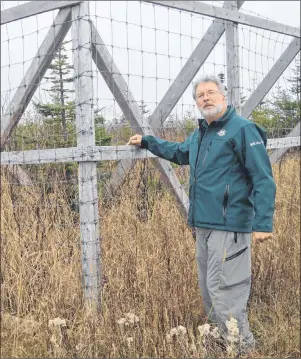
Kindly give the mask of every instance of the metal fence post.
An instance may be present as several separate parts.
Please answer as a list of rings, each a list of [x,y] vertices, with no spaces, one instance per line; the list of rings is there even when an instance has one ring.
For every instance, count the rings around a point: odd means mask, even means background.
[[[86,304],[93,309],[99,309],[100,302],[101,282],[101,271],[99,225],[98,202],[96,162],[79,163],[79,198],[82,263],[83,279]],[[94,110],[93,107],[93,84],[92,61],[92,51],[91,30],[89,14],[89,1],[85,1],[72,8],[72,38],[75,84],[75,101],[76,117],[77,139],[77,146],[95,146]]]
[[[239,56],[239,47],[238,24],[236,23],[227,21],[225,25],[226,33],[226,42],[227,64],[227,91],[228,103],[234,106],[238,114],[241,114],[240,84],[240,79]],[[227,7],[233,10],[238,10],[237,1],[227,1]]]

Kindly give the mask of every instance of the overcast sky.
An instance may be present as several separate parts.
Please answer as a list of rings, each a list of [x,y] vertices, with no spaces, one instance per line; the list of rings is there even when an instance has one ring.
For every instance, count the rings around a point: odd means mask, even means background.
[[[141,99],[147,104],[147,108],[152,112],[210,25],[213,19],[209,17],[182,12],[147,3],[118,1],[90,1],[90,15],[108,49],[138,103]],[[29,65],[58,11],[53,11],[1,26],[1,96],[2,104],[7,103],[11,100]],[[241,91],[247,98],[271,68],[292,39],[291,37],[262,30],[239,25]],[[300,1],[245,1],[241,11],[247,14],[258,16],[300,28]],[[94,97],[99,108],[104,107],[104,114],[109,119],[120,116],[121,112],[101,76],[94,65]],[[223,36],[200,70],[198,74],[226,72],[225,36]],[[181,118],[189,108],[193,113],[195,109],[191,95],[190,85],[174,110]],[[47,85],[44,79],[33,97],[42,101],[47,101],[45,89]],[[28,2],[26,1],[1,1],[1,10]],[[292,71],[288,69],[277,84],[285,88],[289,86],[285,79],[293,76]],[[222,1],[203,1],[216,6],[222,6]],[[71,60],[71,42],[68,47]],[[69,31],[66,39],[71,39]]]

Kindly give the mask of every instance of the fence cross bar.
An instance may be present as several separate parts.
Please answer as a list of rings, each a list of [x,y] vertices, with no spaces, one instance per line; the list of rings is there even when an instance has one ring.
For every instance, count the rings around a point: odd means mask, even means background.
[[[300,38],[300,28],[295,27],[276,22],[271,20],[263,19],[259,17],[240,13],[238,11],[230,10],[203,3],[199,1],[165,1],[149,0],[148,2],[159,5],[166,6],[167,7],[198,14],[205,15],[223,20],[230,21],[240,24],[263,29],[291,36]]]
[[[15,21],[46,12],[53,10],[60,9],[76,5],[83,1],[73,0],[68,1],[31,1],[27,3],[15,6],[5,10],[1,10],[1,25],[3,25]]]
[[[122,145],[117,146],[82,146],[66,148],[52,149],[41,149],[22,151],[1,152],[1,165],[8,165],[8,166],[29,164],[34,165],[49,163],[87,162],[112,161],[122,160],[131,158],[131,160],[159,158],[147,150],[138,148],[134,146]],[[300,136],[298,136],[298,130],[300,133],[300,122],[296,127],[287,137],[281,138],[268,139],[266,149],[277,149],[276,153],[280,148],[281,152],[289,147],[296,147],[300,146]],[[270,158],[274,158],[275,154],[271,154]]]

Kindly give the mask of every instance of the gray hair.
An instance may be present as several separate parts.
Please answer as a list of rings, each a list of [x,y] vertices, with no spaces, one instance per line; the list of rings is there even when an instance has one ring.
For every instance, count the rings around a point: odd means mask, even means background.
[[[212,82],[216,84],[219,90],[222,94],[226,96],[225,86],[223,84],[218,77],[217,77],[213,75],[207,75],[200,77],[193,83],[193,87],[192,91],[193,99],[196,100],[196,89],[199,84],[205,82]]]

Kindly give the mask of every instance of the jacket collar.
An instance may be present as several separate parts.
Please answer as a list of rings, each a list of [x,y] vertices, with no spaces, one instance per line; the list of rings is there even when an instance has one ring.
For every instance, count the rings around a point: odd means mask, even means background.
[[[209,127],[211,128],[216,127],[221,127],[225,125],[231,118],[233,116],[236,114],[236,110],[235,109],[232,105],[228,105],[225,113],[222,117],[217,120],[213,121],[209,126],[207,122],[205,119],[198,119],[199,127],[201,130],[201,127],[206,129]]]

